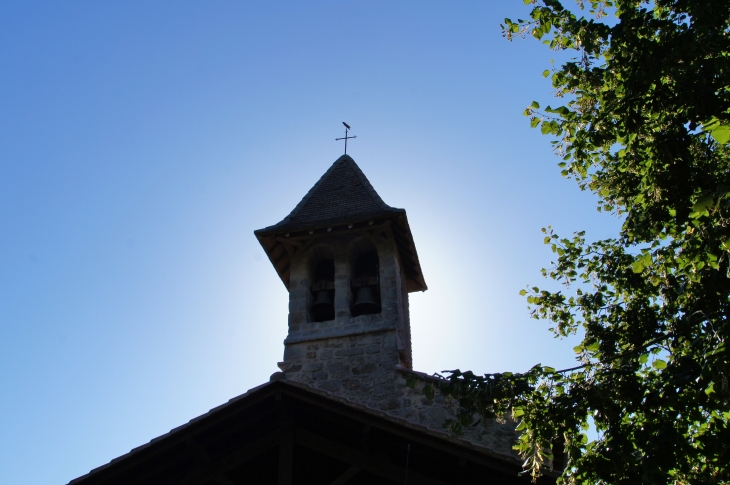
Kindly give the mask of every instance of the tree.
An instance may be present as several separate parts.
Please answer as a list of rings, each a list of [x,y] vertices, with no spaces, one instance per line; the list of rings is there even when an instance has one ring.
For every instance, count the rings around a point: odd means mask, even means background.
[[[617,237],[590,243],[582,231],[564,239],[549,229],[542,230],[557,259],[542,275],[563,285],[562,291],[524,290],[534,318],[550,321],[557,338],[577,334],[583,341],[576,348],[578,366],[563,371],[538,364],[525,374],[479,374],[451,370],[440,392],[458,398],[465,418],[449,425],[456,431],[467,423],[472,412],[488,417],[510,415],[519,421],[518,448],[525,458],[525,468],[536,478],[550,465],[556,444],[564,445],[567,464],[560,479],[565,483],[730,483],[730,324],[730,27],[730,0],[578,0],[573,12],[556,0],[524,0],[533,6],[528,20],[504,20],[503,33],[510,40],[531,35],[555,50],[575,51],[575,58],[547,72],[562,106],[541,108],[536,101],[525,111],[532,125],[551,137],[562,174],[598,196],[598,210],[621,215],[624,224]],[[590,443],[586,431],[593,426],[598,437]]]

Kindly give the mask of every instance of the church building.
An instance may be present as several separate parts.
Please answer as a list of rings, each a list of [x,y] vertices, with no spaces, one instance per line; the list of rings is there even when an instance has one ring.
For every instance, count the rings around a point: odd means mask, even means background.
[[[69,483],[75,485],[139,485],[349,484],[506,484],[529,483],[530,479],[521,474],[521,461],[512,449],[516,436],[514,421],[485,420],[456,436],[444,430],[444,423],[456,416],[459,403],[423,391],[424,382],[437,380],[413,370],[408,293],[427,289],[405,210],[388,206],[378,195],[354,160],[346,154],[337,160],[282,222],[253,232],[289,294],[288,332],[279,369],[268,381]],[[554,477],[544,476],[539,483],[555,483]]]

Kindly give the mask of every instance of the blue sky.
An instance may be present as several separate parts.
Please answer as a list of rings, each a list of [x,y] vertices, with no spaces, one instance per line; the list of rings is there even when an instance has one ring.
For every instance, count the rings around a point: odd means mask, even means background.
[[[429,373],[457,367],[481,372],[522,371],[537,363],[571,366],[575,342],[552,339],[546,323],[530,320],[520,288],[544,282],[538,271],[552,260],[539,229],[551,223],[562,234],[585,229],[592,239],[615,234],[620,221],[595,210],[594,198],[561,177],[548,139],[530,128],[521,111],[532,101],[551,102],[551,87],[541,74],[555,54],[535,41],[506,42],[498,28],[504,17],[525,17],[525,5],[515,2],[222,2],[0,2],[0,484],[65,483],[268,379],[283,355],[288,295],[251,231],[280,221],[342,152],[342,121],[348,122],[357,136],[348,149],[386,203],[406,208],[429,291],[410,295],[415,368]]]

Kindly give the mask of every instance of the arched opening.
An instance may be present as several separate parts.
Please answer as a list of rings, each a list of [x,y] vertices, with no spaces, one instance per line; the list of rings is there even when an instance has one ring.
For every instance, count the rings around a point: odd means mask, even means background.
[[[313,321],[320,322],[334,320],[335,316],[334,297],[334,286],[335,268],[333,259],[321,259],[317,263],[314,269],[314,283],[311,287],[313,302],[310,308],[310,311]]]
[[[352,265],[352,271],[351,286],[354,299],[351,309],[352,316],[372,314],[376,314],[381,312],[381,307],[379,277],[379,258],[376,249],[368,249],[358,252]]]

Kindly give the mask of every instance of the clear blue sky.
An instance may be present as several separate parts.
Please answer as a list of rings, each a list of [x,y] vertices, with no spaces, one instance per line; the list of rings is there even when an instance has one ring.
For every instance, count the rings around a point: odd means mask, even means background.
[[[342,120],[352,125],[355,136],[349,151],[387,204],[406,208],[429,291],[410,295],[415,368],[429,373],[457,367],[483,372],[522,371],[537,363],[571,366],[573,342],[552,339],[545,323],[529,319],[520,288],[544,283],[538,271],[552,260],[539,229],[551,223],[564,235],[585,228],[593,238],[610,236],[619,222],[595,211],[593,198],[560,176],[548,139],[529,127],[521,112],[534,99],[549,104],[552,90],[541,74],[554,54],[535,41],[506,42],[498,26],[504,17],[526,16],[524,2],[374,2],[16,2],[0,1],[0,484],[62,484],[267,380],[283,356],[288,294],[251,232],[281,220],[342,152]]]

